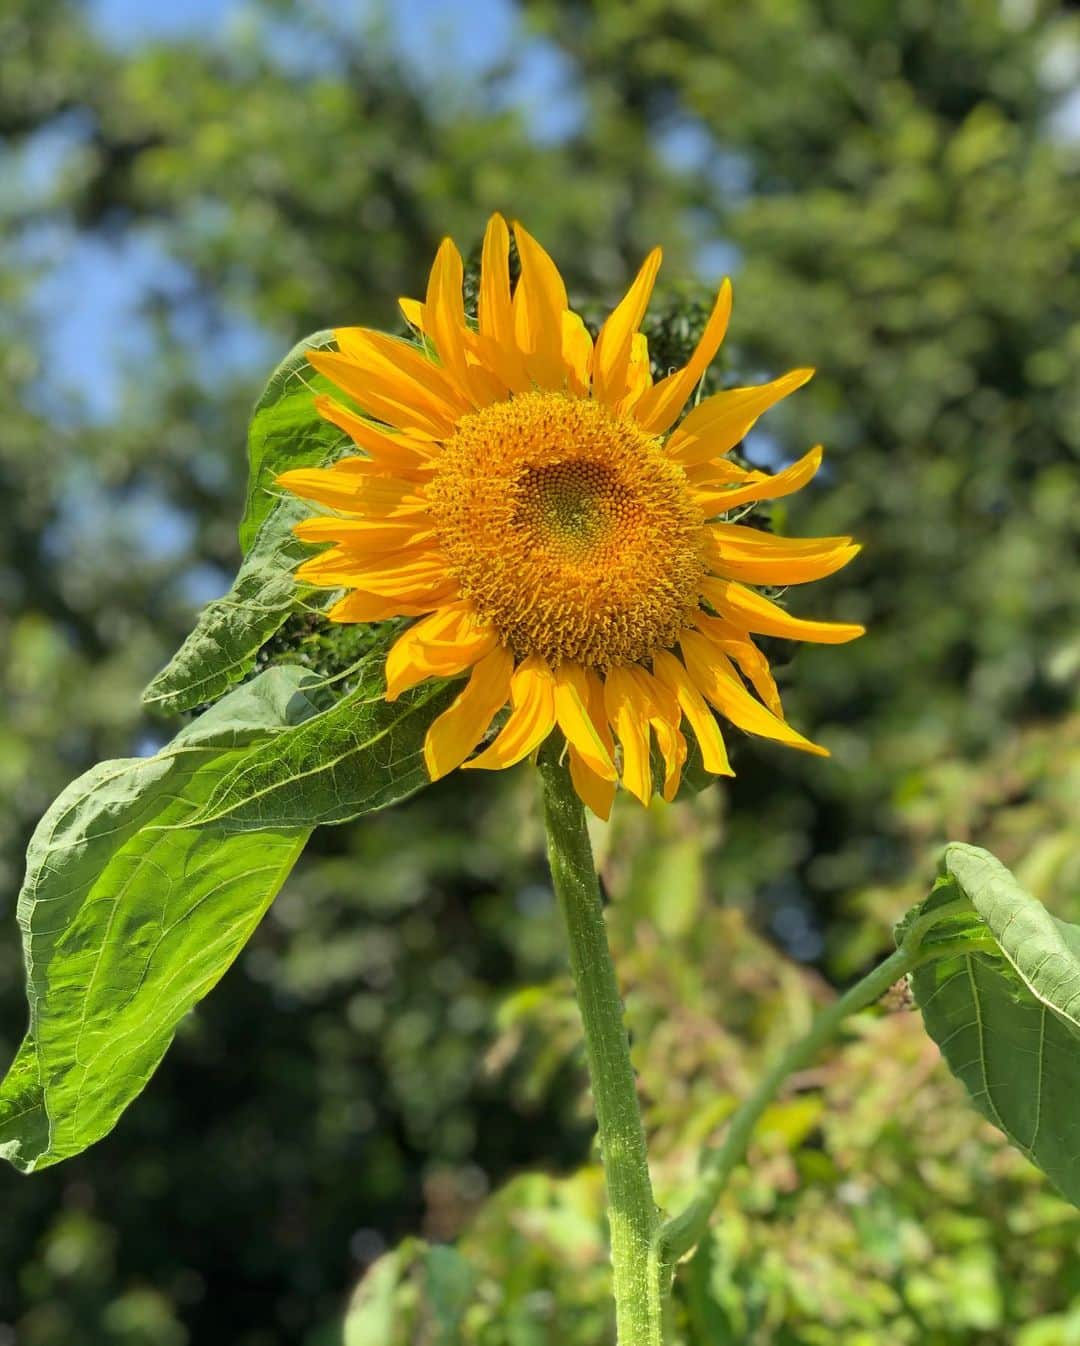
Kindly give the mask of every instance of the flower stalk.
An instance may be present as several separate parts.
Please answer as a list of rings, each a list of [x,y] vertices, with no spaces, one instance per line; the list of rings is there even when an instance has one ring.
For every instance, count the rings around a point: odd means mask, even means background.
[[[730,1175],[745,1158],[754,1129],[791,1074],[805,1067],[834,1036],[846,1018],[870,1006],[918,965],[944,952],[926,940],[940,919],[968,906],[964,899],[938,908],[910,924],[898,949],[819,1014],[806,1035],[792,1044],[771,1066],[732,1119],[721,1144],[703,1156],[698,1192],[682,1212],[662,1223],[653,1195],[644,1133],[615,970],[607,938],[600,891],[581,802],[558,755],[548,748],[539,756],[550,867],[567,934],[570,964],[583,1026],[607,1190],[618,1346],[664,1346],[667,1301],[675,1264],[700,1241]]]
[[[582,806],[565,767],[553,753],[543,753],[540,760],[550,868],[567,935],[570,965],[582,1021],[607,1191],[618,1346],[664,1346],[663,1275],[659,1251],[660,1218],[652,1193],[645,1138],[618,984],[606,932],[601,895]]]

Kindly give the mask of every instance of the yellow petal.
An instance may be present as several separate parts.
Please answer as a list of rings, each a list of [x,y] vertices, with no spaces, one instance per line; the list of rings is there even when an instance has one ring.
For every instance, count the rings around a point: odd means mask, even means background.
[[[779,555],[758,560],[735,560],[728,558],[710,559],[710,567],[724,577],[755,585],[774,586],[787,586],[821,579],[837,571],[853,559],[861,549],[858,545],[852,544],[815,557],[806,556],[785,558]]]
[[[706,638],[714,643],[734,661],[767,707],[780,718],[785,717],[778,689],[767,660],[747,634],[725,621],[699,612],[694,616],[694,624]]]
[[[646,391],[652,387],[652,372],[647,339],[644,333],[638,332],[633,335],[631,343],[631,359],[627,374],[627,393],[618,406],[619,411],[625,413],[629,411]]]
[[[480,408],[505,400],[509,389],[515,387],[514,383],[503,376],[504,360],[493,362],[488,359],[486,351],[481,348],[481,340],[478,333],[470,330],[466,334],[467,363],[470,392],[475,405]]]
[[[505,396],[505,390],[491,374],[470,358],[472,335],[466,323],[463,295],[463,266],[461,256],[451,239],[446,238],[440,246],[430,275],[425,308],[426,334],[433,342],[448,374],[463,397],[474,407],[483,407]]]
[[[648,721],[639,690],[624,668],[616,666],[607,671],[604,681],[605,711],[622,748],[622,784],[647,807],[652,794],[652,783]]]
[[[568,742],[595,773],[606,780],[615,781],[617,774],[611,756],[593,721],[587,705],[588,693],[584,669],[565,660],[555,672],[555,710],[557,722]]]
[[[442,240],[431,269],[424,308],[425,332],[433,342],[444,366],[451,372],[462,388],[465,383],[465,357],[464,334],[466,325],[463,296],[463,265],[461,256],[453,240],[448,237]]]
[[[435,542],[436,536],[433,530],[419,528],[414,522],[394,523],[321,515],[302,520],[293,526],[292,532],[303,541],[313,543],[331,541],[341,543],[344,549],[352,554],[391,554],[428,548]]]
[[[599,674],[592,668],[582,668],[585,688],[584,700],[591,720],[609,757],[614,759],[615,745],[606,713],[604,693],[604,684]]]
[[[384,520],[394,518],[402,520],[427,515],[428,503],[416,493],[417,483],[386,475],[369,476],[357,472],[348,459],[328,469],[311,468],[291,470],[276,476],[276,483],[297,495],[328,507],[354,513],[377,516]]]
[[[359,447],[365,449],[382,468],[392,471],[404,471],[412,473],[433,467],[431,460],[434,443],[390,434],[370,421],[356,414],[328,395],[317,395],[313,401],[318,414],[347,433]]]
[[[707,525],[706,531],[712,547],[733,559],[760,559],[783,553],[790,557],[812,556],[852,544],[852,538],[847,535],[826,537],[798,538],[772,533],[762,528],[726,522],[715,522]]]
[[[734,489],[721,491],[697,490],[694,497],[707,519],[747,503],[781,498],[796,492],[809,482],[820,467],[823,451],[820,445],[810,450],[807,454],[782,472]]]
[[[562,354],[563,314],[569,306],[564,283],[553,260],[523,226],[515,222],[514,231],[521,263],[521,274],[513,299],[515,341],[524,355],[527,368],[538,387],[554,390],[563,389],[567,380],[568,370]]]
[[[295,571],[296,579],[310,584],[330,587],[345,586],[388,597],[398,595],[409,600],[416,600],[421,593],[444,586],[449,579],[445,559],[438,553],[406,550],[388,555],[371,555],[352,553],[339,546],[328,549],[304,561]]]
[[[496,713],[506,702],[510,692],[513,657],[509,650],[498,646],[475,665],[468,683],[447,710],[437,717],[428,730],[424,746],[425,763],[431,780],[438,780],[460,765],[484,735]]]
[[[630,666],[625,670],[638,687],[647,710],[650,725],[655,733],[659,750],[665,766],[665,773],[661,792],[664,799],[670,802],[676,794],[687,754],[687,743],[678,728],[682,714],[676,694],[640,666]]]
[[[684,466],[689,466],[722,456],[742,440],[759,417],[772,406],[809,381],[815,371],[811,369],[796,369],[769,383],[757,386],[735,388],[713,395],[691,410],[668,442],[668,452]]]
[[[655,248],[647,257],[627,293],[605,321],[597,338],[593,367],[593,396],[614,406],[628,393],[627,377],[632,354],[633,338],[644,316],[662,259],[661,248]]]
[[[430,463],[414,464],[399,469],[377,460],[365,453],[346,455],[332,463],[329,469],[313,469],[331,471],[342,478],[351,478],[353,482],[359,484],[359,478],[376,479],[384,483],[395,479],[400,483],[407,483],[411,491],[418,492],[431,479],[433,468]]]
[[[653,723],[661,756],[665,764],[665,774],[660,793],[666,802],[673,801],[678,791],[683,767],[687,758],[688,750],[687,742],[680,730],[664,720]]]
[[[421,333],[425,333],[425,311],[423,303],[414,299],[403,297],[398,300],[399,307],[408,324]]]
[[[569,749],[569,768],[572,782],[577,793],[584,803],[602,820],[607,821],[609,817],[616,790],[615,780],[600,776],[591,768],[576,749],[571,745]]]
[[[673,692],[683,713],[694,731],[702,756],[703,766],[712,774],[733,775],[728,759],[719,725],[682,663],[672,653],[657,650],[651,657],[655,676]]]
[[[805,738],[752,697],[741,682],[729,660],[699,633],[685,630],[680,636],[680,643],[688,672],[709,701],[734,724],[748,732],[772,739],[817,755],[828,756],[828,750]]]
[[[634,415],[644,430],[662,434],[672,425],[713,359],[725,335],[731,311],[732,295],[730,281],[725,280],[722,284],[714,307],[701,338],[690,360],[684,368],[662,380],[643,395],[634,407]]]
[[[745,631],[803,641],[828,644],[846,643],[864,634],[866,629],[858,624],[815,621],[797,618],[760,594],[737,582],[724,579],[707,577],[701,584],[701,593],[717,613]]]
[[[459,602],[444,608],[412,626],[399,637],[388,653],[385,668],[387,686],[386,701],[394,701],[404,691],[432,677],[451,677],[463,672],[492,651],[498,643],[495,629],[479,623],[470,602]]]
[[[473,408],[442,367],[416,346],[398,337],[359,327],[337,329],[334,334],[342,354],[371,373],[385,379],[389,388],[399,387],[401,400],[415,401],[455,420]]]
[[[571,391],[582,397],[587,396],[589,391],[593,351],[592,339],[582,319],[577,313],[567,310],[562,316],[562,357],[568,371],[568,382]]]
[[[534,655],[524,660],[513,673],[510,685],[512,711],[495,741],[476,758],[465,764],[466,768],[503,769],[519,762],[543,742],[555,725],[554,676],[542,657]]]
[[[444,592],[428,595],[418,601],[408,600],[398,596],[377,595],[356,591],[347,594],[327,610],[327,619],[340,623],[365,623],[405,616],[422,616],[456,597],[456,587],[448,586]]]
[[[471,332],[469,338],[470,346],[489,377],[500,384],[500,398],[504,398],[507,391],[519,393],[533,391],[533,381],[526,368],[523,356],[514,343],[504,345],[480,332]]]
[[[495,212],[488,222],[483,242],[481,264],[481,280],[478,301],[478,322],[480,333],[508,349],[514,346],[514,333],[509,270],[509,230],[502,216]]]
[[[746,485],[769,479],[767,474],[742,468],[727,459],[721,458],[693,466],[682,468],[687,480],[692,486],[699,487],[718,483]]]
[[[367,414],[405,431],[417,431],[436,438],[442,438],[453,432],[456,417],[447,409],[440,408],[431,397],[415,390],[404,377],[397,377],[385,371],[377,372],[345,355],[329,351],[309,351],[307,357],[309,362],[353,399]]]
[[[725,577],[753,584],[782,586],[824,578],[846,564],[862,549],[848,537],[809,539],[789,539],[738,525],[714,524],[709,527],[705,557],[710,569]]]

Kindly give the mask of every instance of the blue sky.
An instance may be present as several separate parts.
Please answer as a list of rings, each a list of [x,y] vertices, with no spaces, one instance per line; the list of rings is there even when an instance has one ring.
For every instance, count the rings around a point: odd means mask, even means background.
[[[108,418],[115,406],[122,365],[138,355],[141,343],[139,309],[149,290],[183,285],[183,271],[145,233],[119,243],[55,234],[37,242],[49,265],[50,277],[40,288],[36,306],[45,330],[53,386],[70,386],[82,401],[82,413],[96,419]],[[524,32],[513,0],[306,0],[314,8],[329,11],[339,23],[383,16],[400,54],[429,82],[488,69],[513,54],[515,74],[505,96],[525,111],[538,138],[557,139],[573,132],[582,114],[565,57],[552,45]],[[198,38],[223,42],[253,19],[247,0],[86,0],[86,11],[104,39],[121,49],[154,39]],[[660,147],[680,167],[714,174],[725,194],[743,189],[738,160],[716,162],[714,143],[690,122],[671,126]],[[1048,54],[1045,78],[1063,100],[1049,130],[1058,138],[1080,140],[1080,94],[1077,50],[1060,46]],[[237,320],[212,356],[219,371],[222,363],[254,373],[272,363],[274,352],[255,327]],[[44,185],[78,132],[77,124],[40,134],[22,166],[24,183]],[[697,256],[701,272],[709,280],[737,267],[738,257],[722,242],[704,242]],[[304,60],[293,33],[282,47],[283,59]]]
[[[81,413],[93,419],[106,419],[115,408],[122,366],[137,356],[141,343],[139,307],[153,286],[167,290],[183,284],[183,271],[156,246],[151,233],[114,242],[57,234],[37,242],[49,263],[49,278],[40,286],[35,307],[44,327],[54,386],[68,386],[81,402]],[[399,52],[426,78],[436,81],[445,70],[482,72],[514,53],[518,70],[507,95],[527,112],[538,138],[557,139],[573,131],[579,115],[564,58],[549,44],[523,34],[512,0],[413,0],[386,7],[373,0],[366,7],[349,0],[323,0],[336,16],[384,14]],[[120,49],[155,39],[224,41],[251,16],[243,0],[89,0],[86,10],[102,37]],[[22,165],[24,183],[43,187],[79,130],[75,124],[40,135]],[[215,357],[240,368],[261,368],[272,362],[272,353],[256,329],[238,322]]]

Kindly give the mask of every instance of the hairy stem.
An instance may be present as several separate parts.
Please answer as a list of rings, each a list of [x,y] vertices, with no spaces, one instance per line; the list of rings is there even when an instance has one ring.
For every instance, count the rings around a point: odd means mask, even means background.
[[[659,1219],[651,1188],[645,1139],[618,985],[606,933],[601,896],[582,807],[564,766],[546,754],[540,758],[550,868],[567,935],[570,965],[582,1021],[608,1198],[611,1253],[619,1346],[664,1346],[662,1278],[658,1245]]]

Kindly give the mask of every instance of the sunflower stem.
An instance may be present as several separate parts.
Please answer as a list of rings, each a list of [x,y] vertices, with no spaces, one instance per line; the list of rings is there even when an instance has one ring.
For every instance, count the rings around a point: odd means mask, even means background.
[[[540,760],[550,868],[567,935],[570,965],[583,1026],[607,1192],[618,1346],[664,1346],[664,1313],[659,1238],[660,1219],[652,1193],[644,1131],[614,965],[608,943],[601,896],[582,806],[564,765],[546,752]]]

